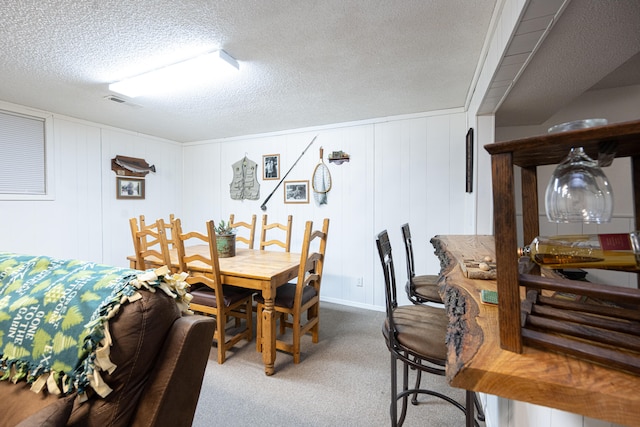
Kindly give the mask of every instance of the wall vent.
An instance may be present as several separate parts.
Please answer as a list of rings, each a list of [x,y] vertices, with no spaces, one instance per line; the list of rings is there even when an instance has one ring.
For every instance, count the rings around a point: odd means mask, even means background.
[[[104,96],[104,99],[110,101],[120,104],[122,104],[135,108],[141,108],[141,106],[137,104],[131,102],[127,100],[117,96],[113,95]]]
[[[118,103],[126,103],[126,100],[123,99],[113,95],[109,95],[104,97],[107,101],[108,100]]]

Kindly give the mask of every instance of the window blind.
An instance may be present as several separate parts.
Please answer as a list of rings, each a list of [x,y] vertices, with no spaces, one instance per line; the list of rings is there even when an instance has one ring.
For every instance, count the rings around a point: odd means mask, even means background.
[[[45,120],[41,118],[0,111],[0,194],[46,195],[46,161],[45,138]]]

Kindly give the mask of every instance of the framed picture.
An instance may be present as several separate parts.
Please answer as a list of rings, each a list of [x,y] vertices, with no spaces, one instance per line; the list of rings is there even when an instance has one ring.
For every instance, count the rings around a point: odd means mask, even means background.
[[[116,193],[117,199],[145,199],[145,179],[139,179],[127,177],[116,177]]]
[[[263,155],[263,180],[275,180],[280,179],[280,154],[269,154],[267,155]]]
[[[284,181],[284,203],[309,203],[309,181],[308,180],[304,181]]]

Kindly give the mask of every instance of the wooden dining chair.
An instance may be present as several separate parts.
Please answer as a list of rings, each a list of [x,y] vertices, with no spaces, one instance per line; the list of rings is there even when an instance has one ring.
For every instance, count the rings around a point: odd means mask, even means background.
[[[383,335],[391,355],[391,402],[390,413],[392,426],[401,426],[406,416],[408,397],[417,393],[430,395],[449,402],[465,413],[465,427],[474,427],[477,423],[474,416],[475,402],[475,392],[466,390],[464,406],[447,395],[431,390],[418,388],[419,381],[413,389],[408,389],[408,375],[410,366],[418,371],[444,376],[447,356],[446,336],[449,324],[448,317],[444,309],[426,305],[416,305],[398,306],[395,273],[391,247],[387,231],[385,230],[377,235],[376,243],[384,275],[386,304],[386,316],[383,326]],[[399,393],[397,383],[397,361],[403,363],[402,376],[402,387]],[[398,400],[402,400],[402,408],[398,418]]]
[[[292,342],[276,340],[276,349],[292,353],[294,363],[300,363],[300,345],[301,337],[308,333],[312,335],[312,342],[316,344],[319,340],[319,313],[320,289],[324,264],[329,225],[329,218],[324,218],[322,230],[313,231],[313,221],[306,221],[297,282],[288,284],[278,287],[274,303],[274,308],[280,320],[280,335],[284,334],[286,328],[292,328]],[[257,329],[261,331],[261,315],[264,308],[264,300],[261,295],[256,295],[257,307]],[[256,343],[257,351],[262,351],[262,344],[261,335],[257,334]]]
[[[206,222],[207,235],[195,231],[183,233],[180,220],[176,219],[174,224],[177,238],[177,248],[180,270],[189,274],[185,281],[191,285],[190,293],[193,297],[190,303],[190,309],[196,312],[214,316],[216,320],[216,328],[213,339],[217,341],[217,360],[220,365],[225,362],[226,352],[242,339],[251,341],[253,336],[252,303],[252,298],[254,291],[221,284],[221,280],[214,222],[210,220]],[[204,244],[208,246],[209,254],[199,254],[187,255],[185,249],[186,241],[191,245]],[[230,317],[244,320],[244,326],[238,327],[237,323],[231,329],[227,330],[227,322]],[[197,271],[192,267],[195,262],[199,265]]]
[[[292,223],[292,215],[288,215],[287,224],[275,223],[267,224],[267,216],[265,213],[262,218],[262,225],[259,250],[265,250],[269,246],[275,245],[283,248],[286,252],[290,252]],[[267,240],[267,232],[270,230],[278,230],[276,229],[284,231],[285,235],[285,240],[271,239]]]
[[[438,283],[439,275],[415,275],[415,265],[410,227],[408,223],[404,223],[401,227],[406,253],[407,279],[405,290],[410,301],[415,304],[433,303],[444,304],[440,296]]]
[[[175,219],[175,215],[170,213],[168,221],[164,221],[165,229],[165,235],[170,249],[176,247],[174,239],[174,235],[173,226]],[[140,230],[146,229],[144,228],[147,227],[144,215],[140,215],[139,218]],[[152,245],[155,243],[152,239],[151,241],[144,242],[145,244]],[[157,225],[154,223],[148,226],[154,227]]]
[[[145,270],[149,268],[157,268],[158,263],[162,263],[172,269],[170,254],[168,244],[166,237],[166,226],[162,218],[153,223],[139,228],[137,220],[134,217],[129,220],[136,260],[136,265],[139,270]]]
[[[247,237],[241,236],[236,233],[236,240],[247,244],[249,249],[254,249],[254,241],[255,233],[257,218],[254,213],[251,218],[251,223],[243,222],[236,222],[234,214],[230,214],[229,224],[231,228],[236,229],[240,228],[244,228],[248,229],[249,236]]]

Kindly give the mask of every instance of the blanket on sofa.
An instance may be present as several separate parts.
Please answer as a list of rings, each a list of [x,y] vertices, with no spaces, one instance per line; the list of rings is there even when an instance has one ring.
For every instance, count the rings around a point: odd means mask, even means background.
[[[140,298],[139,289],[144,288],[154,293],[158,288],[173,297],[183,312],[188,312],[189,295],[186,291],[185,275],[172,275],[166,267],[156,270],[141,271],[87,262],[0,252],[0,370],[1,380],[19,381],[24,380],[32,384],[32,390],[38,392],[46,387],[50,393],[65,394],[75,391],[82,397],[89,386],[104,397],[112,391],[99,375],[101,371],[112,372],[117,368],[109,359],[109,349],[111,345],[108,320],[117,314],[121,304],[133,302]]]

